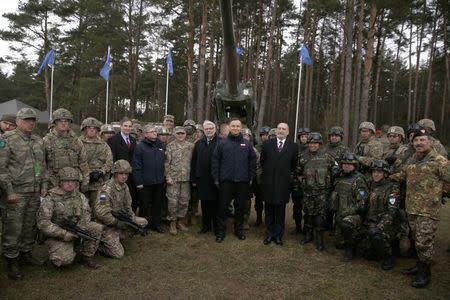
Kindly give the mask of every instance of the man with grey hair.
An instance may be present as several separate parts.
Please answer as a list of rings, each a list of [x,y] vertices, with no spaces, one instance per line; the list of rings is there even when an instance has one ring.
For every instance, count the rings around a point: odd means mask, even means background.
[[[165,232],[161,226],[161,210],[162,200],[164,196],[165,168],[165,151],[164,146],[157,138],[157,134],[155,126],[151,125],[147,125],[143,127],[144,140],[136,146],[133,157],[132,170],[134,181],[139,192],[140,199],[139,208],[139,216],[147,219],[150,228],[160,233]]]
[[[197,187],[200,200],[201,198],[202,218],[202,227],[199,233],[206,233],[214,229],[216,233],[217,227],[217,223],[218,201],[219,197],[218,190],[214,184],[211,172],[211,162],[213,153],[217,145],[222,139],[216,134],[216,125],[212,122],[208,120],[203,121],[204,136],[196,142],[193,151],[191,163],[191,171],[190,178],[192,186]]]

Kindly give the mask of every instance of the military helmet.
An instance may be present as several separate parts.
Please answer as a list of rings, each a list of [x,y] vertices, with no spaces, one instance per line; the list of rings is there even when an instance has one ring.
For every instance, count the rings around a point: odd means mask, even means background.
[[[61,169],[60,169],[58,173],[59,180],[62,181],[81,181],[81,178],[80,173],[78,170],[71,167],[65,167]]]
[[[410,134],[420,130],[424,128],[420,125],[416,123],[413,123],[409,125],[407,130],[407,134],[410,135]]]
[[[55,110],[52,115],[53,122],[55,122],[57,120],[63,119],[70,120],[70,122],[73,122],[73,117],[71,112],[66,109],[62,108],[58,108],[60,109]]]
[[[366,122],[362,122],[359,126],[359,130],[363,129],[367,129],[372,131],[373,135],[374,134],[376,133],[376,129],[373,123],[371,122],[370,122],[364,121]]]
[[[113,127],[113,125],[109,124],[105,124],[100,127],[100,132],[101,134],[106,133],[115,133],[115,131]]]
[[[251,136],[252,134],[251,130],[248,128],[243,128],[242,127],[241,132],[243,135],[247,135]]]
[[[93,117],[88,117],[82,121],[81,128],[82,132],[86,127],[94,127],[98,129],[99,130],[101,130],[102,123],[95,118]]]
[[[297,136],[304,135],[309,135],[311,131],[310,130],[309,128],[305,127],[303,128],[298,128],[297,132]]]
[[[157,129],[157,134],[160,135],[170,136],[171,134],[171,133],[168,129],[164,127],[158,126]]]
[[[358,159],[357,158],[354,153],[348,152],[346,153],[345,153],[340,162],[341,166],[343,164],[351,164],[358,165],[359,163]]]
[[[263,126],[259,131],[259,135],[262,135],[269,134],[270,129],[271,128],[267,126]]]
[[[31,109],[33,108],[24,107],[17,112],[16,117],[20,119],[37,119],[37,115],[35,111],[35,110]],[[15,120],[13,122],[9,122],[15,124]]]
[[[128,174],[132,172],[132,170],[131,166],[127,160],[120,159],[122,160],[116,160],[118,161],[114,162],[113,169],[113,173],[126,173]]]
[[[401,136],[404,140],[405,136],[405,133],[402,127],[396,126],[392,126],[388,129],[387,134],[387,135],[394,134]]]
[[[317,132],[311,132],[308,137],[308,143],[317,143],[322,144],[323,142],[323,140],[321,134]]]
[[[196,130],[199,130],[203,132],[204,130],[202,125],[200,124],[196,124],[195,126]]]
[[[388,163],[384,160],[373,160],[370,166],[371,171],[372,170],[379,170],[383,171],[387,173],[390,173],[390,169]]]
[[[183,126],[191,126],[195,127],[196,125],[195,121],[190,119],[186,120],[185,120],[183,124]]]
[[[341,137],[342,139],[344,135],[344,131],[343,128],[338,126],[335,126],[331,128],[330,127],[330,131],[329,129],[328,135],[336,135]]]
[[[276,128],[272,128],[270,129],[268,134],[270,135],[268,136],[276,136]]]
[[[142,132],[142,127],[140,123],[133,123],[132,128],[133,126],[133,128],[136,132],[140,132],[138,131]]]
[[[428,130],[435,131],[436,131],[436,128],[433,120],[429,119],[422,119],[418,121],[417,124],[424,128]]]

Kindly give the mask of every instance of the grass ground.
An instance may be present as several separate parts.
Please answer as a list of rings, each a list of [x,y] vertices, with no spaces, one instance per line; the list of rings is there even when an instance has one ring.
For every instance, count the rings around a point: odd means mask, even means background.
[[[59,270],[52,267],[28,267],[24,269],[25,276],[22,281],[12,281],[7,279],[3,271],[0,275],[0,299],[193,299],[216,298],[234,299],[238,298],[337,299],[450,299],[450,253],[446,251],[450,244],[450,203],[442,209],[442,218],[436,241],[435,263],[432,269],[432,282],[427,288],[419,290],[410,287],[410,278],[401,274],[400,270],[414,264],[412,259],[398,258],[394,269],[386,272],[381,270],[378,262],[358,259],[350,263],[343,262],[341,251],[334,248],[330,236],[326,240],[326,250],[322,253],[317,252],[312,245],[303,246],[299,245],[299,238],[290,234],[293,224],[291,220],[287,220],[287,233],[282,247],[272,244],[268,246],[263,245],[264,229],[252,227],[248,233],[246,241],[239,241],[229,232],[223,244],[215,243],[213,234],[197,235],[198,227],[191,228],[190,232],[172,236],[153,233],[146,237],[137,236],[125,243],[126,255],[122,260],[109,259],[100,255],[95,256],[103,267],[93,271],[79,265]],[[46,250],[44,246],[37,246],[35,255],[43,258]],[[0,266],[4,270],[3,260]]]

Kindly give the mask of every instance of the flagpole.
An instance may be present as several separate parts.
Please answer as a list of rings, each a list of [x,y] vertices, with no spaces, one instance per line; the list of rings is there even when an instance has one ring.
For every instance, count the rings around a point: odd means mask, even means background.
[[[166,82],[166,97],[165,101],[166,99],[165,106],[165,115],[169,114],[168,113],[168,95],[169,89],[168,91],[169,83],[169,65],[167,62]]]
[[[53,81],[54,69],[54,65],[52,65],[51,68],[51,76],[50,93],[50,109],[49,115],[50,113],[49,119],[51,123],[52,121],[53,103]]]
[[[300,91],[301,85],[302,67],[302,57],[300,56],[299,72],[298,89],[297,97],[296,110],[295,129],[296,132],[298,129],[298,119],[299,109]],[[298,141],[297,140],[297,134],[295,134],[294,137],[294,142]]]
[[[106,82],[106,101],[105,118],[105,124],[108,124],[108,113],[109,101],[108,96],[109,98],[109,78]]]

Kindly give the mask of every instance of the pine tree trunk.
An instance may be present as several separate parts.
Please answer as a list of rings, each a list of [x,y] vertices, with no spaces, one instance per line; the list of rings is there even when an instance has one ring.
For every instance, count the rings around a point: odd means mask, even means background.
[[[419,86],[419,82],[420,59],[421,55],[423,38],[423,34],[425,26],[425,24],[421,24],[421,27],[420,32],[417,37],[416,59],[416,63],[414,81],[414,92],[412,104],[412,122],[416,121],[418,117],[417,108],[418,104],[417,99],[418,101]]]
[[[425,102],[424,117],[426,118],[430,118],[430,109],[432,98],[432,82],[433,66],[435,54],[436,42],[436,38],[437,30],[436,32],[438,10],[436,9],[434,17],[431,42],[430,43],[430,53],[428,65],[428,75],[427,80],[426,95]]]
[[[210,46],[208,65],[208,77],[206,101],[205,110],[205,119],[210,119],[211,117],[211,106],[213,99],[212,100],[213,94],[213,89],[214,67],[215,45],[215,39],[213,31],[211,29]]]
[[[397,43],[397,48],[395,61],[394,66],[392,90],[391,107],[391,114],[390,123],[393,124],[395,123],[395,112],[397,88],[397,81],[399,69],[401,65],[400,58],[401,45],[402,45],[404,27],[405,23],[403,21],[401,27],[399,34],[399,37]]]
[[[186,108],[185,113],[185,119],[193,119],[194,115],[194,106],[193,83],[193,75],[194,45],[194,29],[195,31],[194,23],[193,2],[192,0],[188,0],[188,5],[187,9],[188,13],[188,31],[187,54],[187,99],[185,107]]]
[[[204,110],[205,106],[204,104],[205,100],[204,96],[205,82],[205,73],[206,65],[205,61],[206,49],[206,39],[207,25],[208,5],[206,0],[204,0],[202,4],[202,19],[200,32],[199,55],[198,79],[197,88],[197,98],[196,119],[198,123],[205,119],[205,114]]]
[[[408,117],[407,121],[409,125],[413,122],[414,118],[412,114],[412,75],[413,77],[412,68],[412,49],[413,29],[413,24],[411,20],[410,27],[409,40],[408,71],[409,74],[408,79]]]
[[[347,0],[347,10],[345,24],[345,35],[346,39],[345,46],[345,74],[343,94],[343,126],[344,132],[349,132],[350,110],[351,85],[352,65],[352,52],[353,38],[354,16],[354,0]],[[344,137],[344,144],[348,144],[348,133]]]
[[[373,47],[376,28],[377,7],[375,1],[372,1],[370,10],[369,25],[367,45],[366,53],[365,57],[364,70],[363,82],[361,98],[360,121],[368,121],[369,101],[369,94],[371,83],[371,77],[373,61],[373,55],[374,51]]]

